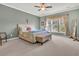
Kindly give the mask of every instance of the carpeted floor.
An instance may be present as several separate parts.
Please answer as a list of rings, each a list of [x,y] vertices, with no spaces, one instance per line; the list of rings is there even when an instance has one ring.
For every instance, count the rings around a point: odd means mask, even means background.
[[[40,45],[39,43],[37,44],[31,44],[25,41],[15,38],[14,40],[10,40],[6,43],[3,44],[3,46],[0,46],[0,56],[79,56],[79,42],[75,41],[73,41],[73,40],[63,36],[53,35],[52,38],[53,39],[47,42],[43,44],[45,45]]]

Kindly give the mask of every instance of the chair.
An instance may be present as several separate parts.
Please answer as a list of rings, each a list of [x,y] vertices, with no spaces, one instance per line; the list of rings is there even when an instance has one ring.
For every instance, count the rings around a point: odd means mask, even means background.
[[[2,40],[5,40],[7,43],[7,36],[6,32],[0,32],[0,45],[2,45]]]
[[[0,44],[2,47],[2,40],[0,36]]]

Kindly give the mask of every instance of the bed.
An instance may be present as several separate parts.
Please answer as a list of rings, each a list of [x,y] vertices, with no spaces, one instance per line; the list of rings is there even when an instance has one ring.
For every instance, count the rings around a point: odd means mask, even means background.
[[[18,35],[20,39],[22,39],[27,41],[31,43],[35,43],[40,40],[37,40],[37,37],[38,35],[44,35],[45,36],[45,35],[47,36],[46,34],[50,34],[50,33],[44,30],[32,30],[32,31],[26,31],[25,27],[27,28],[27,26],[19,24],[17,25],[17,29],[18,29]],[[24,27],[24,28],[23,27]],[[22,28],[23,28],[23,29]],[[25,30],[24,29],[25,29]],[[42,42],[42,41],[41,42]]]

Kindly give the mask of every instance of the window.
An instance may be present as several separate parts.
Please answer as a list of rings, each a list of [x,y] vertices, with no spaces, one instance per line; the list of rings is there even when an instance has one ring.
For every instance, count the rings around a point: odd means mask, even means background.
[[[64,19],[59,19],[59,32],[65,33],[63,32],[65,32],[65,28]]]
[[[51,23],[51,28],[52,32],[58,32],[58,20],[51,20],[52,24]]]
[[[46,30],[48,30],[50,32],[56,32],[65,33],[65,27],[64,18],[62,17],[58,17],[60,18],[53,18],[51,19],[47,18],[47,20],[46,25],[47,23]]]

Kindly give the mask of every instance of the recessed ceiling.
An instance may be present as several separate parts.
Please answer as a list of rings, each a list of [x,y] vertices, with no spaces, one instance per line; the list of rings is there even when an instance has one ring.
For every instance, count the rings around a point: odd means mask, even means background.
[[[38,11],[38,8],[34,7],[35,5],[39,5],[39,3],[34,3],[36,4],[32,3],[3,3],[3,5],[5,5],[19,10],[32,14],[40,17],[49,15],[62,12],[71,10],[78,9],[79,7],[79,3],[48,3],[48,5],[52,5],[52,8],[49,8],[44,11]]]

